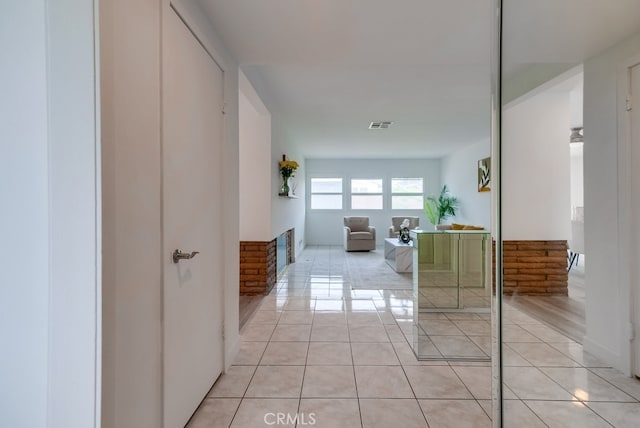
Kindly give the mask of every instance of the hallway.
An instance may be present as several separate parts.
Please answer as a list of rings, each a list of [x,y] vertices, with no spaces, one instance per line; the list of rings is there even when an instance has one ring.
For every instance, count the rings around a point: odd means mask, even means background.
[[[265,297],[242,331],[243,345],[233,367],[218,380],[188,427],[242,427],[279,426],[298,426],[331,427],[491,427],[491,369],[489,363],[433,361],[417,361],[409,345],[413,315],[411,291],[404,285],[376,283],[373,289],[352,287],[367,269],[380,272],[379,277],[389,281],[391,271],[378,263],[383,256],[381,248],[371,253],[345,253],[341,247],[308,247],[285,272],[272,292]],[[582,346],[512,307],[505,307],[504,331],[505,349],[505,426],[520,427],[570,426],[591,427],[632,427],[640,418],[640,382],[631,380],[582,352]],[[366,259],[375,265],[367,267]]]

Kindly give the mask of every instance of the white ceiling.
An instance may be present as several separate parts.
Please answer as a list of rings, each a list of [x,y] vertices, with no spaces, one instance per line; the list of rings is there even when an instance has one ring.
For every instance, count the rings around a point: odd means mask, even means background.
[[[489,126],[491,17],[491,0],[198,0],[230,52],[235,57],[273,115],[308,158],[338,157],[377,158],[438,157],[470,144],[488,139]],[[576,64],[640,29],[640,0],[504,0],[504,52],[505,72],[512,74],[533,63],[559,62]],[[370,121],[389,120],[395,122],[389,130],[367,130]]]

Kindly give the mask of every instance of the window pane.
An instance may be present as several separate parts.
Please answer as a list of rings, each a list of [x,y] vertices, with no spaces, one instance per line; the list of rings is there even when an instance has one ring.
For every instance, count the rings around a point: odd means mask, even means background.
[[[311,194],[311,209],[342,209],[342,195],[333,195]]]
[[[382,179],[352,179],[351,182],[351,193],[382,193]]]
[[[311,178],[311,193],[342,193],[342,178]]]
[[[392,196],[392,209],[423,209],[423,197],[424,196],[420,195],[410,196]]]
[[[383,209],[383,199],[382,195],[352,195],[352,209]]]
[[[423,178],[392,178],[392,183],[391,187],[392,189],[392,193],[423,193]]]

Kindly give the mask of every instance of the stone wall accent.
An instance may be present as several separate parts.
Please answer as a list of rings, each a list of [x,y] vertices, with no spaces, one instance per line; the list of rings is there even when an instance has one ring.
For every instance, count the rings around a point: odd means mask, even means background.
[[[287,236],[287,265],[295,262],[295,229],[292,228],[285,232]]]
[[[240,295],[265,295],[269,293],[277,281],[277,262],[276,258],[277,248],[277,239],[268,242],[262,241],[240,241]],[[295,231],[293,228],[285,232],[286,238],[286,253],[287,265],[295,262]]]
[[[268,242],[260,241],[240,241],[240,295],[259,295],[269,293],[276,283],[276,239]]]
[[[503,294],[510,295],[514,294],[529,295],[568,295],[567,250],[567,240],[559,240],[532,241],[526,240],[510,240],[503,242]]]

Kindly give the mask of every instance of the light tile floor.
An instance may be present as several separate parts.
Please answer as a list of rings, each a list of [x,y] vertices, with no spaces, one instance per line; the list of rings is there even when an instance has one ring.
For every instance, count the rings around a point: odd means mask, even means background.
[[[189,427],[318,427],[336,428],[491,427],[491,369],[489,363],[434,361],[417,361],[411,348],[412,297],[410,291],[389,282],[394,276],[372,257],[384,258],[381,249],[371,253],[345,253],[340,247],[312,247],[304,250],[297,263],[290,266],[241,332],[243,343],[235,364],[216,383],[190,422]],[[506,427],[640,427],[640,382],[625,376],[582,351],[582,346],[527,315],[507,306],[504,312],[504,410]],[[363,288],[362,278],[372,278],[372,289]],[[474,326],[457,322],[456,326],[470,329]],[[488,343],[477,344],[485,349]]]

